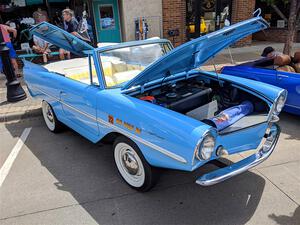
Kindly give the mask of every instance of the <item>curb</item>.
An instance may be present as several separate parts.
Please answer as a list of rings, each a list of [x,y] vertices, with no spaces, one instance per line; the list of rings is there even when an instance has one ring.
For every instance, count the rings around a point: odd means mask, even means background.
[[[31,118],[42,116],[42,113],[41,108],[36,108],[38,109],[29,110],[21,112],[17,112],[9,113],[1,115],[0,116],[0,122],[8,122],[13,121],[26,119]]]

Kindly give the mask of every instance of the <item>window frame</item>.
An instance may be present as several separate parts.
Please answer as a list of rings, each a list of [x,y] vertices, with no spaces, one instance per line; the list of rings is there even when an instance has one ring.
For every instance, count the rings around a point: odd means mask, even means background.
[[[163,45],[162,49],[166,52],[166,48],[164,47],[168,46],[169,50],[169,52],[173,50],[174,48],[170,41],[165,39],[157,39],[159,40],[134,41],[130,43],[125,43],[118,45],[113,45],[100,48],[95,52],[95,57],[98,63],[101,79],[103,82],[103,88],[106,89],[112,89],[121,88],[118,86],[108,87],[106,81],[105,76],[102,65],[101,57],[101,53],[114,50],[126,48],[131,47],[147,45],[154,44],[158,44]],[[98,78],[99,80],[99,75]]]

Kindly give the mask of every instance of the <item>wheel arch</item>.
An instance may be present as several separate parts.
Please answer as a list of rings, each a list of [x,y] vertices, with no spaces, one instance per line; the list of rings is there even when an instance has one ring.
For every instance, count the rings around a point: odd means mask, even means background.
[[[99,141],[99,142],[107,144],[113,144],[116,139],[120,136],[122,136],[126,137],[126,136],[118,132],[114,131],[110,132],[103,136]]]
[[[113,132],[108,133],[102,138],[98,141],[100,142],[98,143],[109,144],[113,145],[116,139],[120,137],[124,137],[125,138],[136,145],[139,149],[147,162],[148,163],[151,165],[151,160],[149,160],[149,157],[143,148],[141,144],[137,141],[121,133],[115,131],[111,131]]]

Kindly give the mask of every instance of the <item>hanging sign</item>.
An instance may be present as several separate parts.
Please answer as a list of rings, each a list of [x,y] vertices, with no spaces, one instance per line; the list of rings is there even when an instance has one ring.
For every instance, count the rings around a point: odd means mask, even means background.
[[[15,6],[24,7],[26,6],[26,1],[24,0],[12,0],[12,4],[13,2]]]

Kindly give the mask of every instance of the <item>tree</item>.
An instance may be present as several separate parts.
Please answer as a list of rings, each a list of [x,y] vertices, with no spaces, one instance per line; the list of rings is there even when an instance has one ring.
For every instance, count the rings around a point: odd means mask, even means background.
[[[293,43],[297,32],[297,28],[300,23],[300,0],[261,0],[271,6],[272,6],[277,13],[288,23],[288,33],[286,41],[284,47],[283,53],[286,54],[290,55],[292,50]],[[277,4],[279,2],[285,2],[283,3],[287,5],[290,4],[289,15],[288,21],[276,6],[276,2]]]
[[[283,53],[286,54],[290,55],[291,53],[294,40],[295,37],[297,32],[297,26],[299,25],[300,15],[300,0],[291,0],[290,3],[290,10],[288,22],[288,33],[286,41],[284,47]]]

